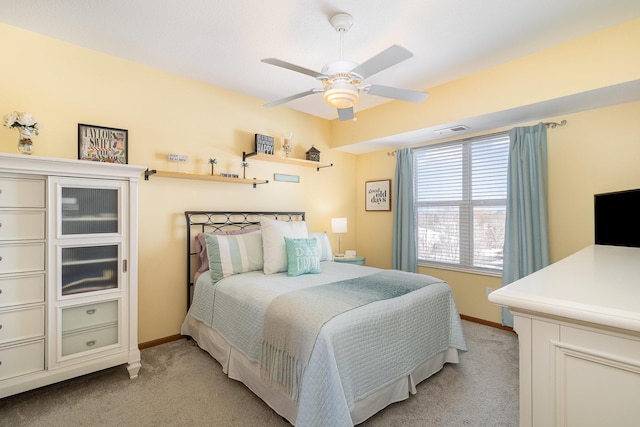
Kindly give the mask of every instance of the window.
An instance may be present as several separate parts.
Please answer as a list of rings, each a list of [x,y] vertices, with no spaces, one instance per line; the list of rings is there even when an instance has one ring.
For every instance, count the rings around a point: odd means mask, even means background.
[[[414,150],[415,172],[415,202],[417,218],[418,263],[430,266],[488,273],[501,273],[502,267],[505,221],[509,143],[508,135],[504,133],[494,135],[422,147]]]

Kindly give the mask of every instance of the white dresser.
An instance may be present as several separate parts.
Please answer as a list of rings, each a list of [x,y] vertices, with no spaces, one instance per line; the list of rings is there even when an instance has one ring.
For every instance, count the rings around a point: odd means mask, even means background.
[[[637,426],[640,422],[640,248],[592,245],[562,260],[496,291],[489,295],[489,301],[508,307],[514,316],[514,328],[519,337],[520,354],[520,425],[540,427],[561,426],[587,427],[592,426]]]
[[[6,154],[0,154],[0,398],[116,365],[127,364],[130,377],[136,377],[140,368],[140,354],[137,341],[137,188],[144,167]]]

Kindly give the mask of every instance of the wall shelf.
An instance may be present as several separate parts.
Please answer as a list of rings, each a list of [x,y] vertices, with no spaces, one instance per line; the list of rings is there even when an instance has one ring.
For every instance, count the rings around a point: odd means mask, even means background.
[[[248,153],[243,152],[243,161],[246,161],[247,157],[252,157],[256,160],[267,161],[272,162],[289,164],[310,167],[315,167],[318,172],[322,168],[334,166],[332,163],[323,163],[302,159],[286,157],[261,153],[254,152]]]
[[[268,180],[264,180],[240,178],[226,177],[218,175],[205,175],[177,172],[154,170],[145,170],[145,180],[149,180],[149,177],[154,175],[160,177],[177,178],[182,179],[201,180],[223,182],[242,184],[251,184],[255,189],[257,184],[265,184],[269,182]]]

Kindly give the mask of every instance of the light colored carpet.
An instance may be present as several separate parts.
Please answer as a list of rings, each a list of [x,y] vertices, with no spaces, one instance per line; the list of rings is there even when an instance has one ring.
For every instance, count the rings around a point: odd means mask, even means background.
[[[6,398],[0,400],[0,426],[221,426],[286,426],[290,425],[240,383],[227,378],[216,361],[189,341],[185,339],[142,350],[142,368],[138,379],[129,380],[125,367],[120,366]],[[469,351],[461,355],[461,364],[447,365],[440,372],[417,386],[418,392],[407,400],[392,405],[360,425],[368,427],[399,426],[431,426],[435,427],[456,426],[518,426],[518,353],[517,336],[513,333],[463,320]]]

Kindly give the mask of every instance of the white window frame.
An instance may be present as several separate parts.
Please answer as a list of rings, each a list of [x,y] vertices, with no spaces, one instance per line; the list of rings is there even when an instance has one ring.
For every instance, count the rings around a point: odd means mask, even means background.
[[[474,221],[473,216],[474,208],[489,207],[501,207],[506,211],[506,193],[508,158],[509,140],[507,132],[502,132],[494,134],[430,145],[425,146],[414,149],[414,179],[415,199],[414,203],[416,219],[416,241],[419,249],[417,254],[418,264],[422,266],[494,276],[502,276],[502,262],[498,267],[485,267],[474,264]],[[418,158],[430,151],[455,147],[462,147],[461,163],[462,171],[461,175],[462,185],[458,189],[462,194],[462,198],[457,200],[443,200],[433,201],[419,200],[420,195],[419,180],[424,177],[418,165]],[[425,252],[419,247],[430,244],[420,240],[422,234],[424,239],[428,234],[420,227],[419,210],[429,207],[448,207],[459,207],[458,241],[459,260],[450,262],[440,261],[425,258]],[[500,195],[496,197],[473,200],[471,193],[472,168],[471,157],[471,149],[474,144],[490,143],[497,142],[500,148],[496,153],[500,165],[495,168],[498,175],[495,187],[500,189]],[[503,245],[504,229],[504,222],[502,228],[502,239],[501,246]],[[496,257],[502,257],[500,252]]]

